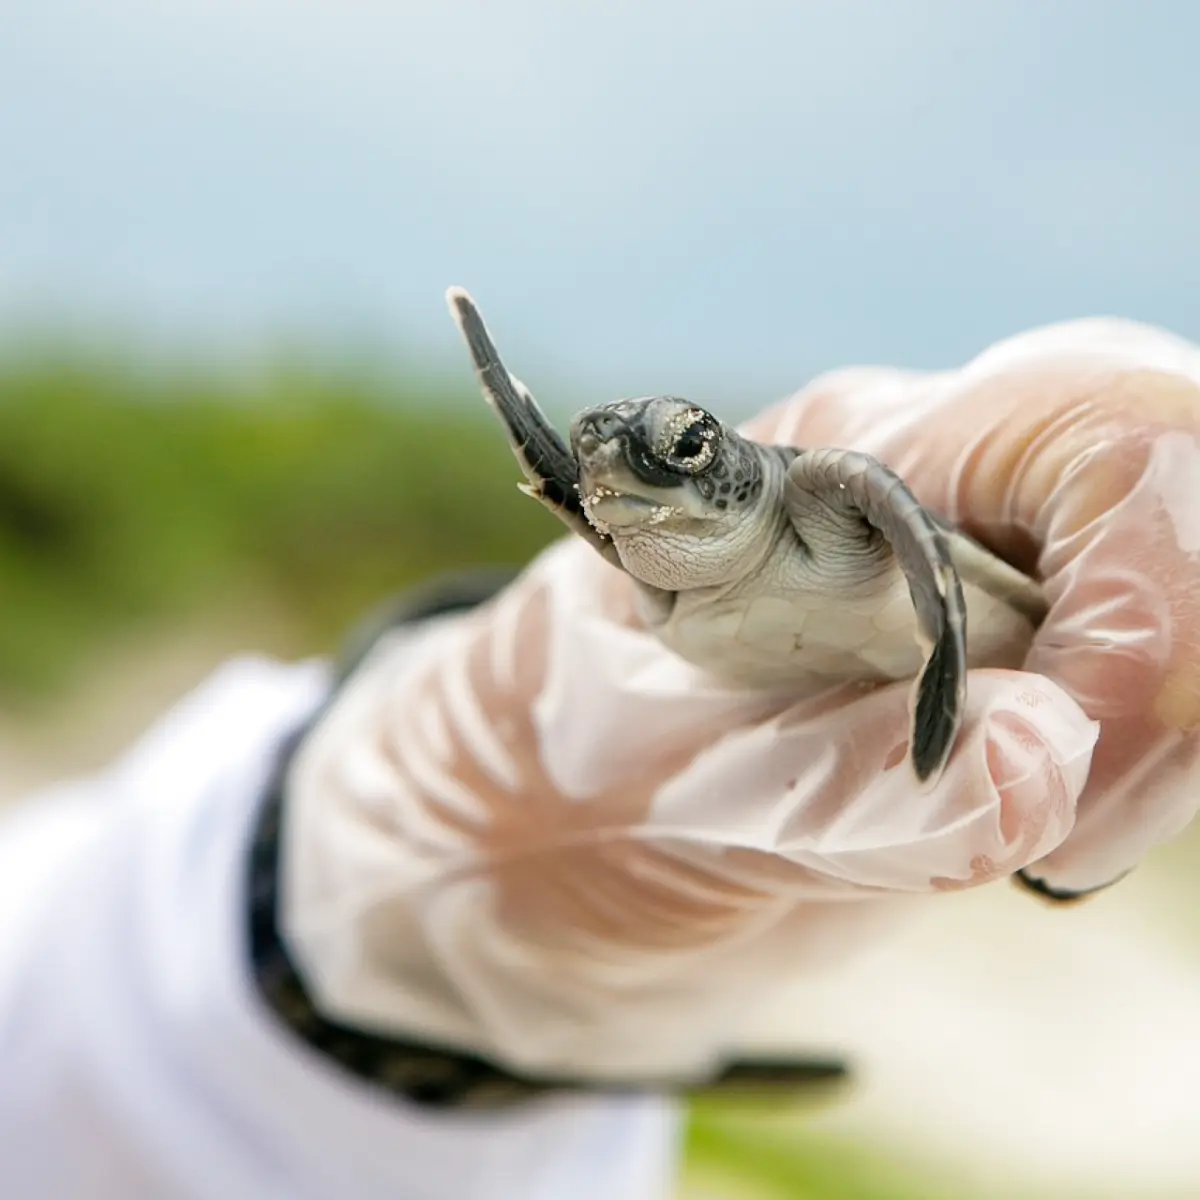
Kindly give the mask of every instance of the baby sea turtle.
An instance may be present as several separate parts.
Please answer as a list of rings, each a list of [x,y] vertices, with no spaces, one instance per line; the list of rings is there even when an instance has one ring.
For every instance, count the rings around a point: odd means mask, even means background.
[[[949,756],[964,715],[968,666],[1019,667],[1047,606],[1038,584],[923,507],[898,475],[871,456],[850,450],[766,445],[746,438],[690,400],[667,396],[626,399],[586,409],[573,418],[569,447],[550,424],[526,386],[508,372],[470,295],[453,287],[446,296],[471,354],[486,400],[500,417],[527,481],[523,489],[635,581],[641,617],[668,648],[708,672],[738,684],[785,691],[844,682],[914,679],[909,759],[919,781],[936,780]]]

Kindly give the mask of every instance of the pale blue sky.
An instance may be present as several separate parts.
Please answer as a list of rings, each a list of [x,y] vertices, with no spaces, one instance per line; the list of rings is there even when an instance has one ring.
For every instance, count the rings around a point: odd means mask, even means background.
[[[350,338],[457,367],[460,351],[441,294],[453,282],[473,290],[516,368],[549,403],[567,406],[613,394],[668,390],[756,406],[831,365],[868,361],[928,366],[958,362],[995,338],[1043,321],[1104,312],[1136,317],[1200,336],[1200,4],[1146,0],[746,0],[584,0],[170,0],[8,0],[0,17],[0,328],[57,312],[79,325],[225,349],[301,333],[318,345]]]

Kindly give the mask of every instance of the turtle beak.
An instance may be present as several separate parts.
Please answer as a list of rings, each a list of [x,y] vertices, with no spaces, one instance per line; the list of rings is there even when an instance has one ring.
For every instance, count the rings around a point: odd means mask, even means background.
[[[629,429],[622,416],[605,408],[583,412],[573,421],[570,432],[572,448],[579,466],[582,499],[589,518],[596,527],[611,533],[612,528],[628,525],[642,525],[661,505],[640,495],[644,489],[629,469],[625,453]]]
[[[609,410],[599,409],[580,414],[573,422],[570,433],[572,448],[583,478],[598,477],[603,479],[615,471],[623,473],[625,462],[625,449],[629,428],[622,416]]]
[[[595,455],[603,446],[621,437],[629,429],[622,417],[612,411],[603,409],[582,413],[572,423],[570,436],[577,455],[587,457]]]

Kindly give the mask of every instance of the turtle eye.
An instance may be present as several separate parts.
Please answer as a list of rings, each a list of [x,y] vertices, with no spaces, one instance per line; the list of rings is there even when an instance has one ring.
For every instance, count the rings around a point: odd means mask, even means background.
[[[706,447],[705,430],[703,424],[697,421],[686,427],[676,438],[672,451],[672,457],[684,461],[701,457]]]
[[[679,472],[687,474],[701,474],[712,464],[716,455],[720,432],[719,426],[703,413],[693,410],[685,413],[667,430],[665,444],[665,458],[670,466]]]

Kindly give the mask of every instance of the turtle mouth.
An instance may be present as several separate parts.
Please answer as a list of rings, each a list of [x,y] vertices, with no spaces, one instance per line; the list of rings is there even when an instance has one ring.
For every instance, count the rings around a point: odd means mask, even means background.
[[[683,498],[679,487],[660,488],[638,478],[630,468],[627,458],[626,437],[620,434],[601,441],[585,432],[578,437],[576,444],[580,470],[580,495],[587,518],[600,532],[609,533],[622,528],[655,525],[683,514],[678,502]]]
[[[681,508],[640,494],[597,483],[581,493],[585,513],[592,524],[602,532],[610,532],[612,528],[655,525],[685,514]]]

